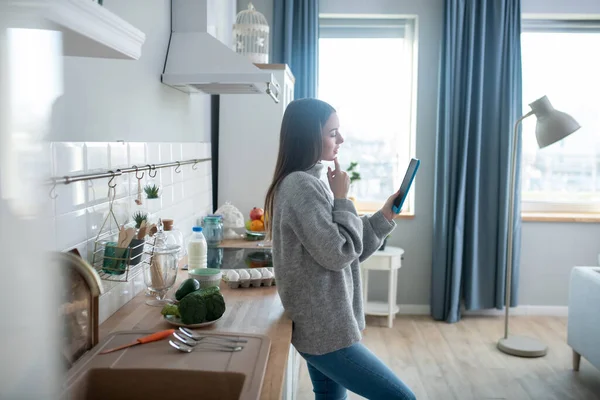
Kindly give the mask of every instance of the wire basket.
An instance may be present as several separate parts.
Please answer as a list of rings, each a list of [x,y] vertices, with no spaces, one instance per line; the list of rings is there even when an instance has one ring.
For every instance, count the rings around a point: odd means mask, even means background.
[[[116,184],[112,185],[109,181],[109,195],[110,203],[109,210],[94,242],[94,248],[92,256],[92,265],[102,280],[122,282],[126,282],[136,277],[143,269],[144,264],[149,264],[151,256],[154,251],[155,238],[145,239],[133,239],[124,247],[118,247],[120,230],[125,229],[119,223],[113,211]],[[111,229],[112,222],[116,227]]]
[[[144,263],[149,263],[150,258],[154,247],[152,240],[141,240],[138,242],[130,244],[127,248],[121,248],[117,247],[117,235],[110,233],[102,238],[98,238],[94,243],[94,250],[92,258],[92,265],[99,275],[101,279],[111,281],[126,282],[134,278],[142,271]]]

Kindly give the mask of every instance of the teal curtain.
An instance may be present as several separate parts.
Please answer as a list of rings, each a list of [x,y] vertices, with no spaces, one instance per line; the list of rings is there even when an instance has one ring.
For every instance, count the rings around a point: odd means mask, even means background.
[[[455,322],[460,320],[461,307],[472,310],[504,307],[511,147],[513,127],[522,110],[521,48],[520,44],[521,20],[521,0],[446,0],[444,30],[441,65],[434,193],[434,237],[431,291],[431,312],[434,319]],[[520,190],[517,190],[516,205],[514,216],[514,249],[511,305],[517,304],[520,249]],[[520,164],[516,172],[520,177]]]
[[[273,25],[271,34],[273,38],[272,62],[288,64],[295,78],[294,96],[296,99],[308,97],[316,97],[317,93],[319,21],[318,0],[275,0],[273,10]]]

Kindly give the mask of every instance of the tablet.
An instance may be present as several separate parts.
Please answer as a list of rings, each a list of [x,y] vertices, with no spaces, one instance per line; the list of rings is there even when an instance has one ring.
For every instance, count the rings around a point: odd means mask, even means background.
[[[399,214],[406,199],[410,188],[416,175],[418,169],[420,164],[420,160],[412,158],[410,162],[407,170],[404,177],[401,185],[399,194],[394,201],[392,207],[393,213]]]

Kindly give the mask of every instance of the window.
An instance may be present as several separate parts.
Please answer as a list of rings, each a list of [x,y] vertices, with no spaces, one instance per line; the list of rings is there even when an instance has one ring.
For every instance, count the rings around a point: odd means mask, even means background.
[[[522,42],[523,100],[524,113],[530,111],[528,104],[544,95],[548,96],[554,107],[573,116],[582,127],[577,131],[563,140],[543,149],[538,149],[535,137],[535,117],[527,118],[523,124],[522,173],[522,199],[524,212],[600,212],[600,21],[555,21],[525,20],[523,24]]]
[[[386,199],[399,188],[410,159],[414,154],[414,89],[413,84],[414,58],[414,21],[410,19],[392,18],[346,18],[321,16],[320,22],[318,95],[320,99],[329,103],[336,109],[340,119],[340,130],[345,140],[338,158],[341,166],[346,170],[351,162],[357,162],[361,180],[352,183],[349,194],[356,199],[358,211],[369,212],[378,210]],[[414,186],[404,207],[403,213],[409,214],[414,212]]]

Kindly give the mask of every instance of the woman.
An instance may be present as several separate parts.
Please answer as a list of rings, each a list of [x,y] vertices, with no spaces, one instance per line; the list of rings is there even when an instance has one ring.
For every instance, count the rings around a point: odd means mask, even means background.
[[[383,240],[395,227],[392,203],[397,193],[391,196],[381,210],[369,217],[359,217],[353,204],[347,197],[350,183],[348,175],[340,169],[337,159],[338,150],[344,140],[339,131],[339,121],[335,110],[327,103],[314,99],[303,99],[290,102],[285,112],[282,123],[278,158],[273,180],[266,197],[267,228],[273,241],[273,260],[278,290],[284,307],[293,321],[292,343],[306,361],[317,399],[346,399],[346,388],[368,399],[415,399],[414,393],[401,381],[372,353],[360,343],[362,331],[365,327],[359,264],[379,248]],[[323,168],[321,161],[334,161],[335,169],[328,168],[326,175],[329,185],[320,179]]]

